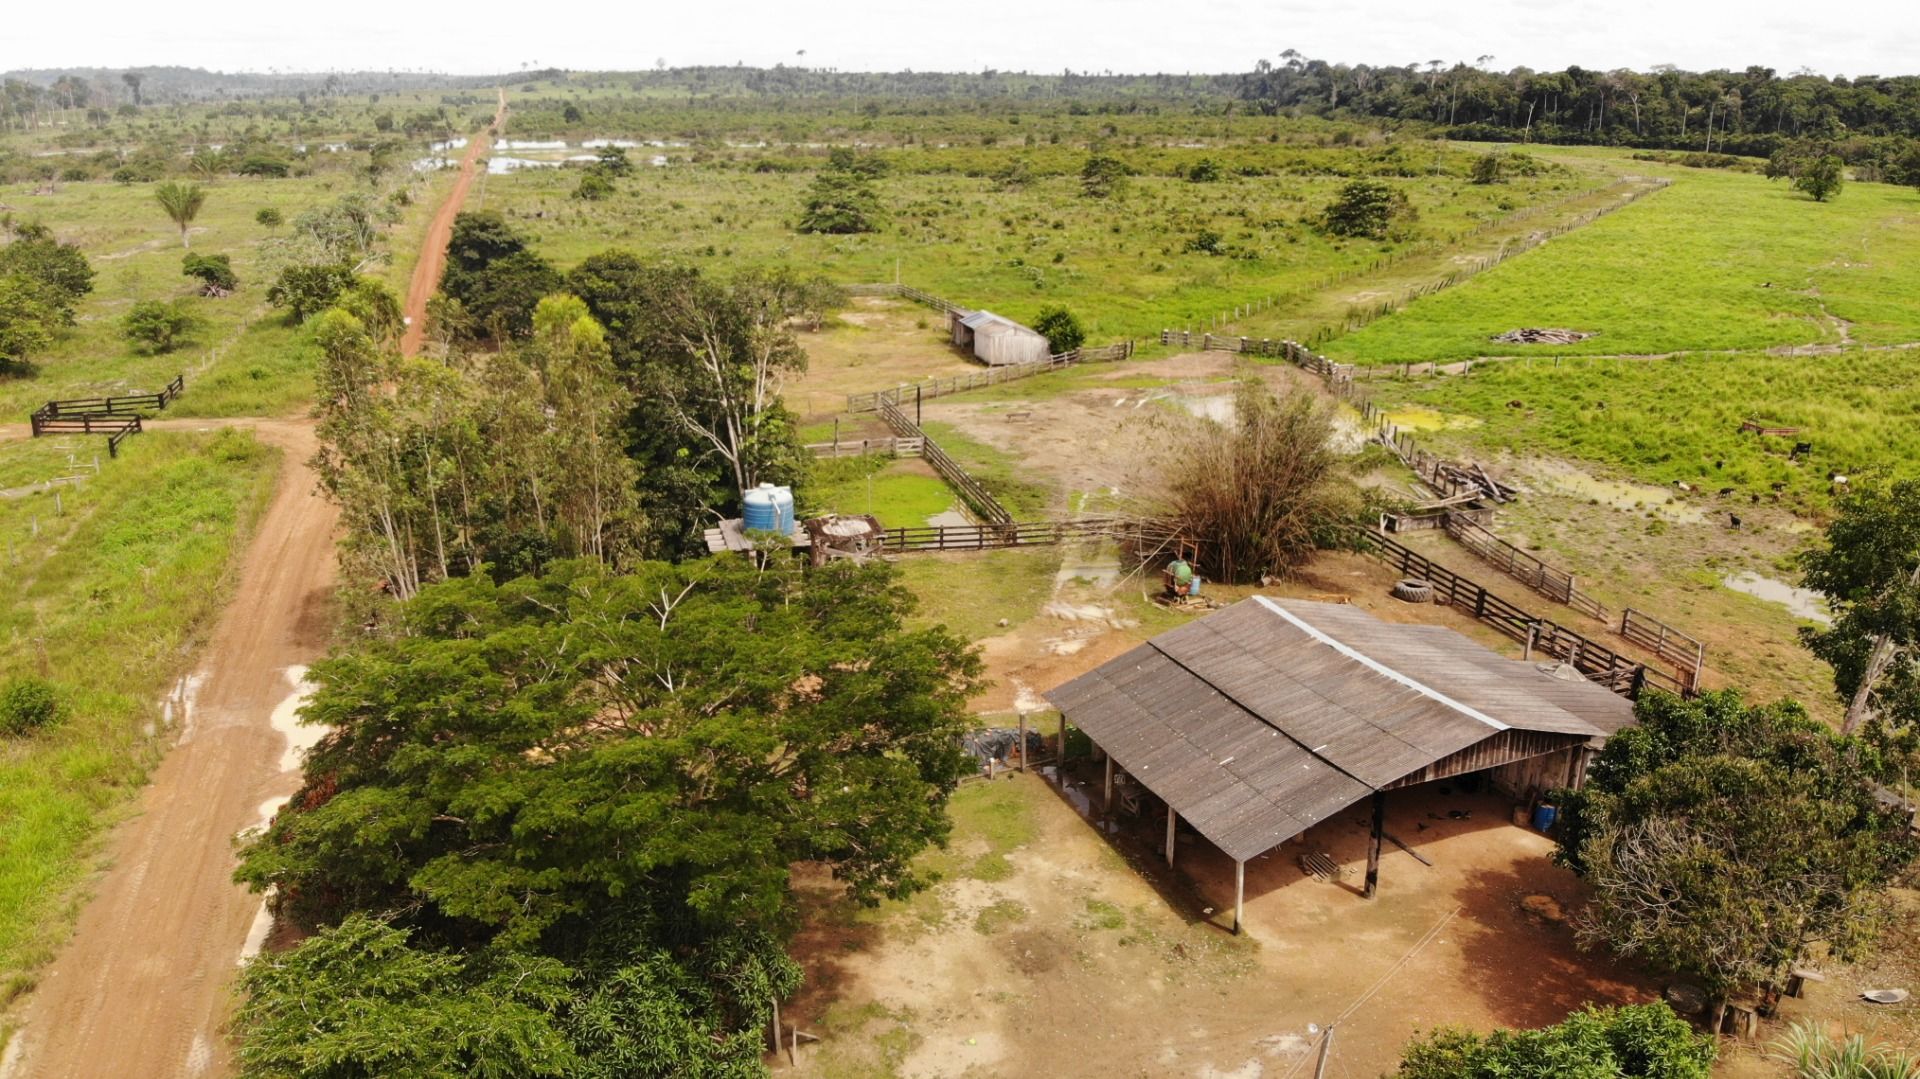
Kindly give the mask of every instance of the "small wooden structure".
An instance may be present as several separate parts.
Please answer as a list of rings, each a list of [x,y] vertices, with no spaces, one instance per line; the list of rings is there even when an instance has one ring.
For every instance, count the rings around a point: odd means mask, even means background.
[[[1176,820],[1183,819],[1235,862],[1235,933],[1242,925],[1245,862],[1363,802],[1373,818],[1364,895],[1375,896],[1388,792],[1475,772],[1515,795],[1582,785],[1590,759],[1611,733],[1632,722],[1632,703],[1593,683],[1527,661],[1507,659],[1444,627],[1384,623],[1357,607],[1255,597],[1153,639],[1044,695],[1107,756],[1105,792],[1110,805],[1117,772],[1159,797],[1168,809],[1167,857],[1171,864]]]
[[[956,310],[949,312],[949,327],[953,344],[958,347],[969,349],[975,357],[992,367],[1043,362],[1050,357],[1050,347],[1046,338],[1035,331],[1011,320],[987,311],[970,311]]]
[[[830,515],[804,520],[801,525],[809,537],[810,563],[817,567],[837,558],[864,561],[880,554],[883,547],[884,530],[878,519],[870,515]]]

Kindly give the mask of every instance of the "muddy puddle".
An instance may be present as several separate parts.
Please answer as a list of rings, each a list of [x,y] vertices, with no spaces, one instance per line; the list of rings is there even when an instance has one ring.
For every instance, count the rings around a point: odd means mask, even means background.
[[[1410,431],[1438,431],[1476,428],[1484,425],[1484,421],[1479,418],[1467,415],[1446,413],[1428,408],[1409,406],[1384,413],[1383,419],[1400,429]]]
[[[1772,603],[1786,607],[1796,617],[1823,625],[1830,625],[1833,619],[1824,599],[1819,593],[1751,572],[1745,572],[1724,577],[1722,584],[1729,589]]]
[[[1679,523],[1700,523],[1706,520],[1705,511],[1678,498],[1674,492],[1661,487],[1599,478],[1575,469],[1569,469],[1546,476],[1547,484],[1560,493],[1627,511],[1653,513]]]

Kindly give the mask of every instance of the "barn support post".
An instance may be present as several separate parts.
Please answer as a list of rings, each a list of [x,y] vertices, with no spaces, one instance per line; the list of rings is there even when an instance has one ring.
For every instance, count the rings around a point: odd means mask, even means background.
[[[1378,873],[1385,819],[1385,791],[1376,791],[1373,795],[1373,805],[1372,822],[1365,887],[1365,898],[1374,899],[1377,889]]]
[[[1236,860],[1235,889],[1235,909],[1232,932],[1236,935],[1241,934],[1244,903],[1244,860]]]
[[[1176,831],[1178,814],[1170,802],[1167,806],[1167,826],[1165,842],[1165,857],[1169,867],[1173,866],[1175,855]]]
[[[1103,790],[1103,815],[1111,816],[1114,775],[1114,769],[1113,760],[1110,755],[1106,755]]]
[[[1019,770],[1023,775],[1027,769],[1027,737],[1028,727],[1027,714],[1022,710],[1018,715],[1018,740],[1019,751],[1018,756]]]

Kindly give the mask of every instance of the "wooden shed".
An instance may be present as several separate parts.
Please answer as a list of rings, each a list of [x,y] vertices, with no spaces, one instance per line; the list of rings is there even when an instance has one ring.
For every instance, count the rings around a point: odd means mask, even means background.
[[[991,366],[998,366],[1044,360],[1051,354],[1047,339],[1034,330],[988,311],[955,311],[948,313],[953,345],[969,349],[976,358]]]
[[[1445,627],[1385,623],[1354,607],[1256,597],[1158,636],[1044,695],[1106,756],[1108,791],[1117,768],[1167,804],[1169,862],[1177,822],[1183,819],[1236,863],[1235,930],[1241,925],[1245,862],[1362,802],[1371,801],[1374,814],[1365,895],[1374,896],[1387,792],[1473,772],[1511,792],[1581,786],[1591,757],[1612,733],[1633,721],[1631,702],[1556,666],[1506,658]]]

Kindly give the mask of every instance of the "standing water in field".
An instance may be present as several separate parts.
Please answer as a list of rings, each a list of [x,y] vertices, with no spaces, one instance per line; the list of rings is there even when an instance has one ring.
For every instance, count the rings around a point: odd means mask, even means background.
[[[1833,617],[1822,595],[1814,591],[1793,586],[1781,581],[1749,572],[1727,576],[1722,582],[1725,587],[1787,608],[1796,617],[1823,625],[1832,625]]]
[[[1661,487],[1598,478],[1578,469],[1561,468],[1546,477],[1548,485],[1562,493],[1631,512],[1650,512],[1676,522],[1690,524],[1703,522],[1706,516],[1704,511],[1679,499],[1674,492]]]

